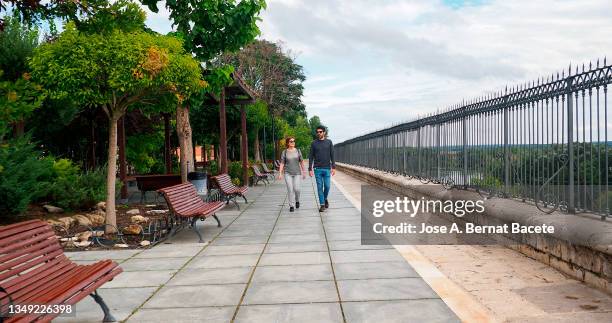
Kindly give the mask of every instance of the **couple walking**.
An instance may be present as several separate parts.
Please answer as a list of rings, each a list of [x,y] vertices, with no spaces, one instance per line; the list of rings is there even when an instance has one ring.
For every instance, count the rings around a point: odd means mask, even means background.
[[[330,206],[327,198],[330,190],[331,180],[331,176],[335,175],[335,163],[333,151],[333,145],[331,141],[325,137],[326,129],[322,125],[316,128],[317,138],[311,143],[309,158],[309,173],[310,177],[315,176],[320,207],[318,212],[322,212]],[[281,162],[279,172],[279,180],[284,176],[289,198],[290,212],[294,212],[294,210],[300,206],[299,200],[300,194],[301,179],[305,179],[305,174],[302,155],[300,150],[296,146],[295,137],[288,137],[286,141],[287,147],[281,154]]]

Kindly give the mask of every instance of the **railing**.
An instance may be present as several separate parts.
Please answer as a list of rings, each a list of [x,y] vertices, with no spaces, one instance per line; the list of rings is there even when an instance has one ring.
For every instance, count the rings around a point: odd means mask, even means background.
[[[415,178],[424,183],[437,183],[449,188],[472,189],[487,197],[507,197],[533,202],[543,212],[550,213],[558,209],[569,213],[586,212],[597,214],[603,219],[611,217],[612,195],[609,188],[611,182],[612,140],[608,135],[612,127],[612,120],[608,120],[608,86],[612,81],[612,68],[604,59],[603,66],[596,64],[568,70],[567,76],[563,73],[506,90],[502,93],[460,104],[444,112],[354,138],[336,145],[336,159],[341,162],[368,167]]]

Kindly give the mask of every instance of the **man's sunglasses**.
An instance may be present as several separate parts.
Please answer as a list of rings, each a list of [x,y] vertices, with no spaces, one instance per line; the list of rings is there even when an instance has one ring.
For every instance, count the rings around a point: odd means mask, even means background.
[[[319,131],[315,131],[318,133],[323,133],[325,131],[317,130]]]

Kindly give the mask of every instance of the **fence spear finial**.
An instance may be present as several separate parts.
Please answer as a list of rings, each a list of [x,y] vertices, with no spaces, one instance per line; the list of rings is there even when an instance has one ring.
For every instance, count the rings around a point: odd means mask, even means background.
[[[603,65],[604,66],[606,66],[606,56],[604,56]]]
[[[595,67],[599,68],[599,57],[597,60],[597,66]]]

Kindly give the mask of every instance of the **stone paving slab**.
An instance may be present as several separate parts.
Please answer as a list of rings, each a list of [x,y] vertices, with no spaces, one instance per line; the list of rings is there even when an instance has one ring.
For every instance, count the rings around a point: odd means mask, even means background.
[[[441,299],[428,299],[426,300],[379,301],[369,302],[347,302],[343,303],[344,312],[348,322],[374,322],[397,323],[411,322],[428,323],[443,323],[460,322]]]
[[[254,283],[266,282],[289,281],[305,281],[328,280],[333,281],[334,279],[331,266],[330,264],[309,264],[307,265],[298,265],[276,266],[259,266],[255,272],[253,278]]]
[[[437,294],[420,278],[397,278],[393,279],[375,279],[353,280],[341,280],[337,281],[339,292],[343,301],[365,301],[388,300],[413,299],[434,298],[438,298]]]
[[[182,286],[168,285],[159,290],[154,296],[143,305],[144,308],[188,308],[204,306],[237,306],[246,284],[223,284],[221,285]]]
[[[126,271],[122,273],[109,282],[104,285],[105,288],[115,288],[119,287],[123,288],[130,287],[156,287],[165,284],[173,275],[177,271],[171,270],[158,271]]]
[[[275,253],[265,254],[261,257],[260,266],[281,265],[290,265],[319,264],[330,263],[329,254],[326,252],[297,252],[295,253]]]
[[[272,304],[295,303],[332,302],[338,301],[338,295],[333,281],[293,281],[289,282],[266,282],[258,283],[252,282],[248,289],[243,302],[245,305],[254,304]]]
[[[171,281],[166,284],[167,286],[178,285],[184,285],[188,286],[214,284],[246,284],[248,281],[252,271],[253,267],[233,267],[229,268],[209,268],[205,269],[197,268],[186,268],[177,273],[175,277]]]
[[[172,258],[164,258],[164,261],[160,261],[156,258],[132,258],[125,261],[120,264],[124,271],[142,271],[173,270],[178,270],[188,262],[192,258],[188,257]]]
[[[133,322],[150,323],[148,322],[165,323],[171,322],[186,323],[198,322],[207,323],[211,323],[230,322],[235,312],[235,306],[226,306],[222,307],[205,307],[183,308],[146,309],[141,309],[132,316],[127,322],[131,323]]]
[[[252,305],[242,306],[237,315],[235,322],[254,323],[285,322],[299,323],[324,322],[334,323],[335,322],[343,322],[342,315],[340,308],[339,303],[316,303],[314,304],[286,304],[264,305]]]

